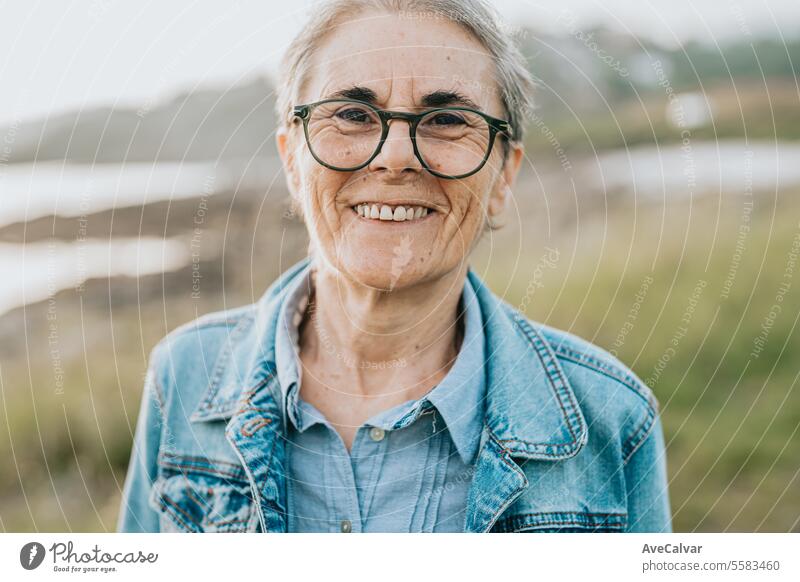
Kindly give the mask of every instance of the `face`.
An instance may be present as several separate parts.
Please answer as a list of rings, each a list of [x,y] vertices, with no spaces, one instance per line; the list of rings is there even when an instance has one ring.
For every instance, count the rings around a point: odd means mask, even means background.
[[[382,290],[398,289],[433,280],[463,266],[482,231],[487,217],[500,214],[520,165],[522,149],[514,143],[504,164],[501,137],[496,138],[490,157],[481,170],[463,179],[442,179],[426,171],[415,156],[406,120],[392,120],[382,150],[364,169],[347,172],[328,169],[315,160],[307,147],[301,122],[278,132],[277,143],[295,203],[301,205],[310,237],[324,261],[352,281]],[[498,86],[493,79],[495,63],[480,43],[458,24],[443,18],[420,18],[376,12],[359,14],[336,27],[318,50],[297,104],[344,96],[368,101],[380,109],[418,113],[429,107],[435,95],[436,106],[471,106],[497,118],[506,119]],[[363,215],[365,204],[385,213],[392,211],[392,221]],[[412,220],[397,220],[399,207],[414,209]]]

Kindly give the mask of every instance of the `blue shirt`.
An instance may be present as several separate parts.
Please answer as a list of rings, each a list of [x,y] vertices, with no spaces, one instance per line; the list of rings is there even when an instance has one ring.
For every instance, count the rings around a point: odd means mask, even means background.
[[[456,360],[442,382],[418,400],[411,400],[375,415],[358,428],[349,454],[339,434],[320,411],[301,397],[299,377],[298,326],[307,305],[313,279],[310,270],[294,281],[280,315],[276,332],[276,362],[287,435],[287,504],[288,532],[458,532],[464,529],[467,498],[473,475],[483,424],[485,385],[483,324],[474,291],[465,280],[458,311],[464,313],[464,337]]]

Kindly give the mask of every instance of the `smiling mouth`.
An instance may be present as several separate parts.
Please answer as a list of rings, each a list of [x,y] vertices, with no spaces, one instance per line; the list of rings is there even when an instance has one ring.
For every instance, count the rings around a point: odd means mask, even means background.
[[[350,208],[363,219],[378,222],[413,222],[420,221],[431,215],[436,214],[436,211],[427,207],[417,205],[401,204],[396,205],[379,203],[360,203]]]

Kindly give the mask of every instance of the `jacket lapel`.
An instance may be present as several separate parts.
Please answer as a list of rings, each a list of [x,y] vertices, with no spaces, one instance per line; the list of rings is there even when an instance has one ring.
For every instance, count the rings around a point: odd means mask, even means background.
[[[226,438],[236,451],[241,460],[249,478],[254,499],[260,510],[259,514],[262,532],[287,532],[286,512],[285,478],[287,473],[285,450],[285,443],[281,426],[281,414],[272,392],[277,382],[277,374],[273,369],[265,379],[246,392],[241,406],[231,418],[225,429]]]
[[[190,416],[192,422],[227,420],[225,431],[226,438],[238,455],[248,476],[254,500],[258,506],[261,532],[287,532],[285,478],[287,473],[284,431],[285,420],[278,396],[279,390],[274,351],[274,340],[277,321],[285,295],[283,291],[287,284],[311,262],[308,257],[293,266],[271,285],[256,305],[255,310],[243,316],[228,336],[212,371],[206,393]]]
[[[484,427],[483,437],[484,443],[481,447],[468,497],[465,527],[464,532],[486,532],[502,513],[527,487],[528,481],[523,471],[512,459],[508,451],[489,431],[488,427]]]
[[[488,532],[501,514],[521,495],[528,484],[526,475],[515,459],[549,461],[568,458],[577,454],[587,441],[587,427],[574,393],[549,343],[529,321],[510,305],[493,294],[470,268],[468,275],[480,303],[486,340],[485,368],[487,385],[485,422],[481,450],[468,496],[465,532]]]

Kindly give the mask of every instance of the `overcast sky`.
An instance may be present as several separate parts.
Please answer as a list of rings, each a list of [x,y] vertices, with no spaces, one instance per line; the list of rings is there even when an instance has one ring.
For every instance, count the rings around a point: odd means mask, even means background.
[[[195,2],[112,0],[13,0],[0,2],[0,124],[7,124],[62,111],[105,104],[139,105],[208,83],[226,86],[257,73],[273,73],[283,48],[301,25],[315,0],[202,0]],[[584,27],[601,22],[660,42],[675,44],[691,38],[720,41],[747,31],[754,35],[787,36],[800,32],[800,0],[555,0],[495,0],[495,4],[513,25],[528,23],[542,30],[557,32],[554,22],[565,8],[575,13],[578,25]]]

